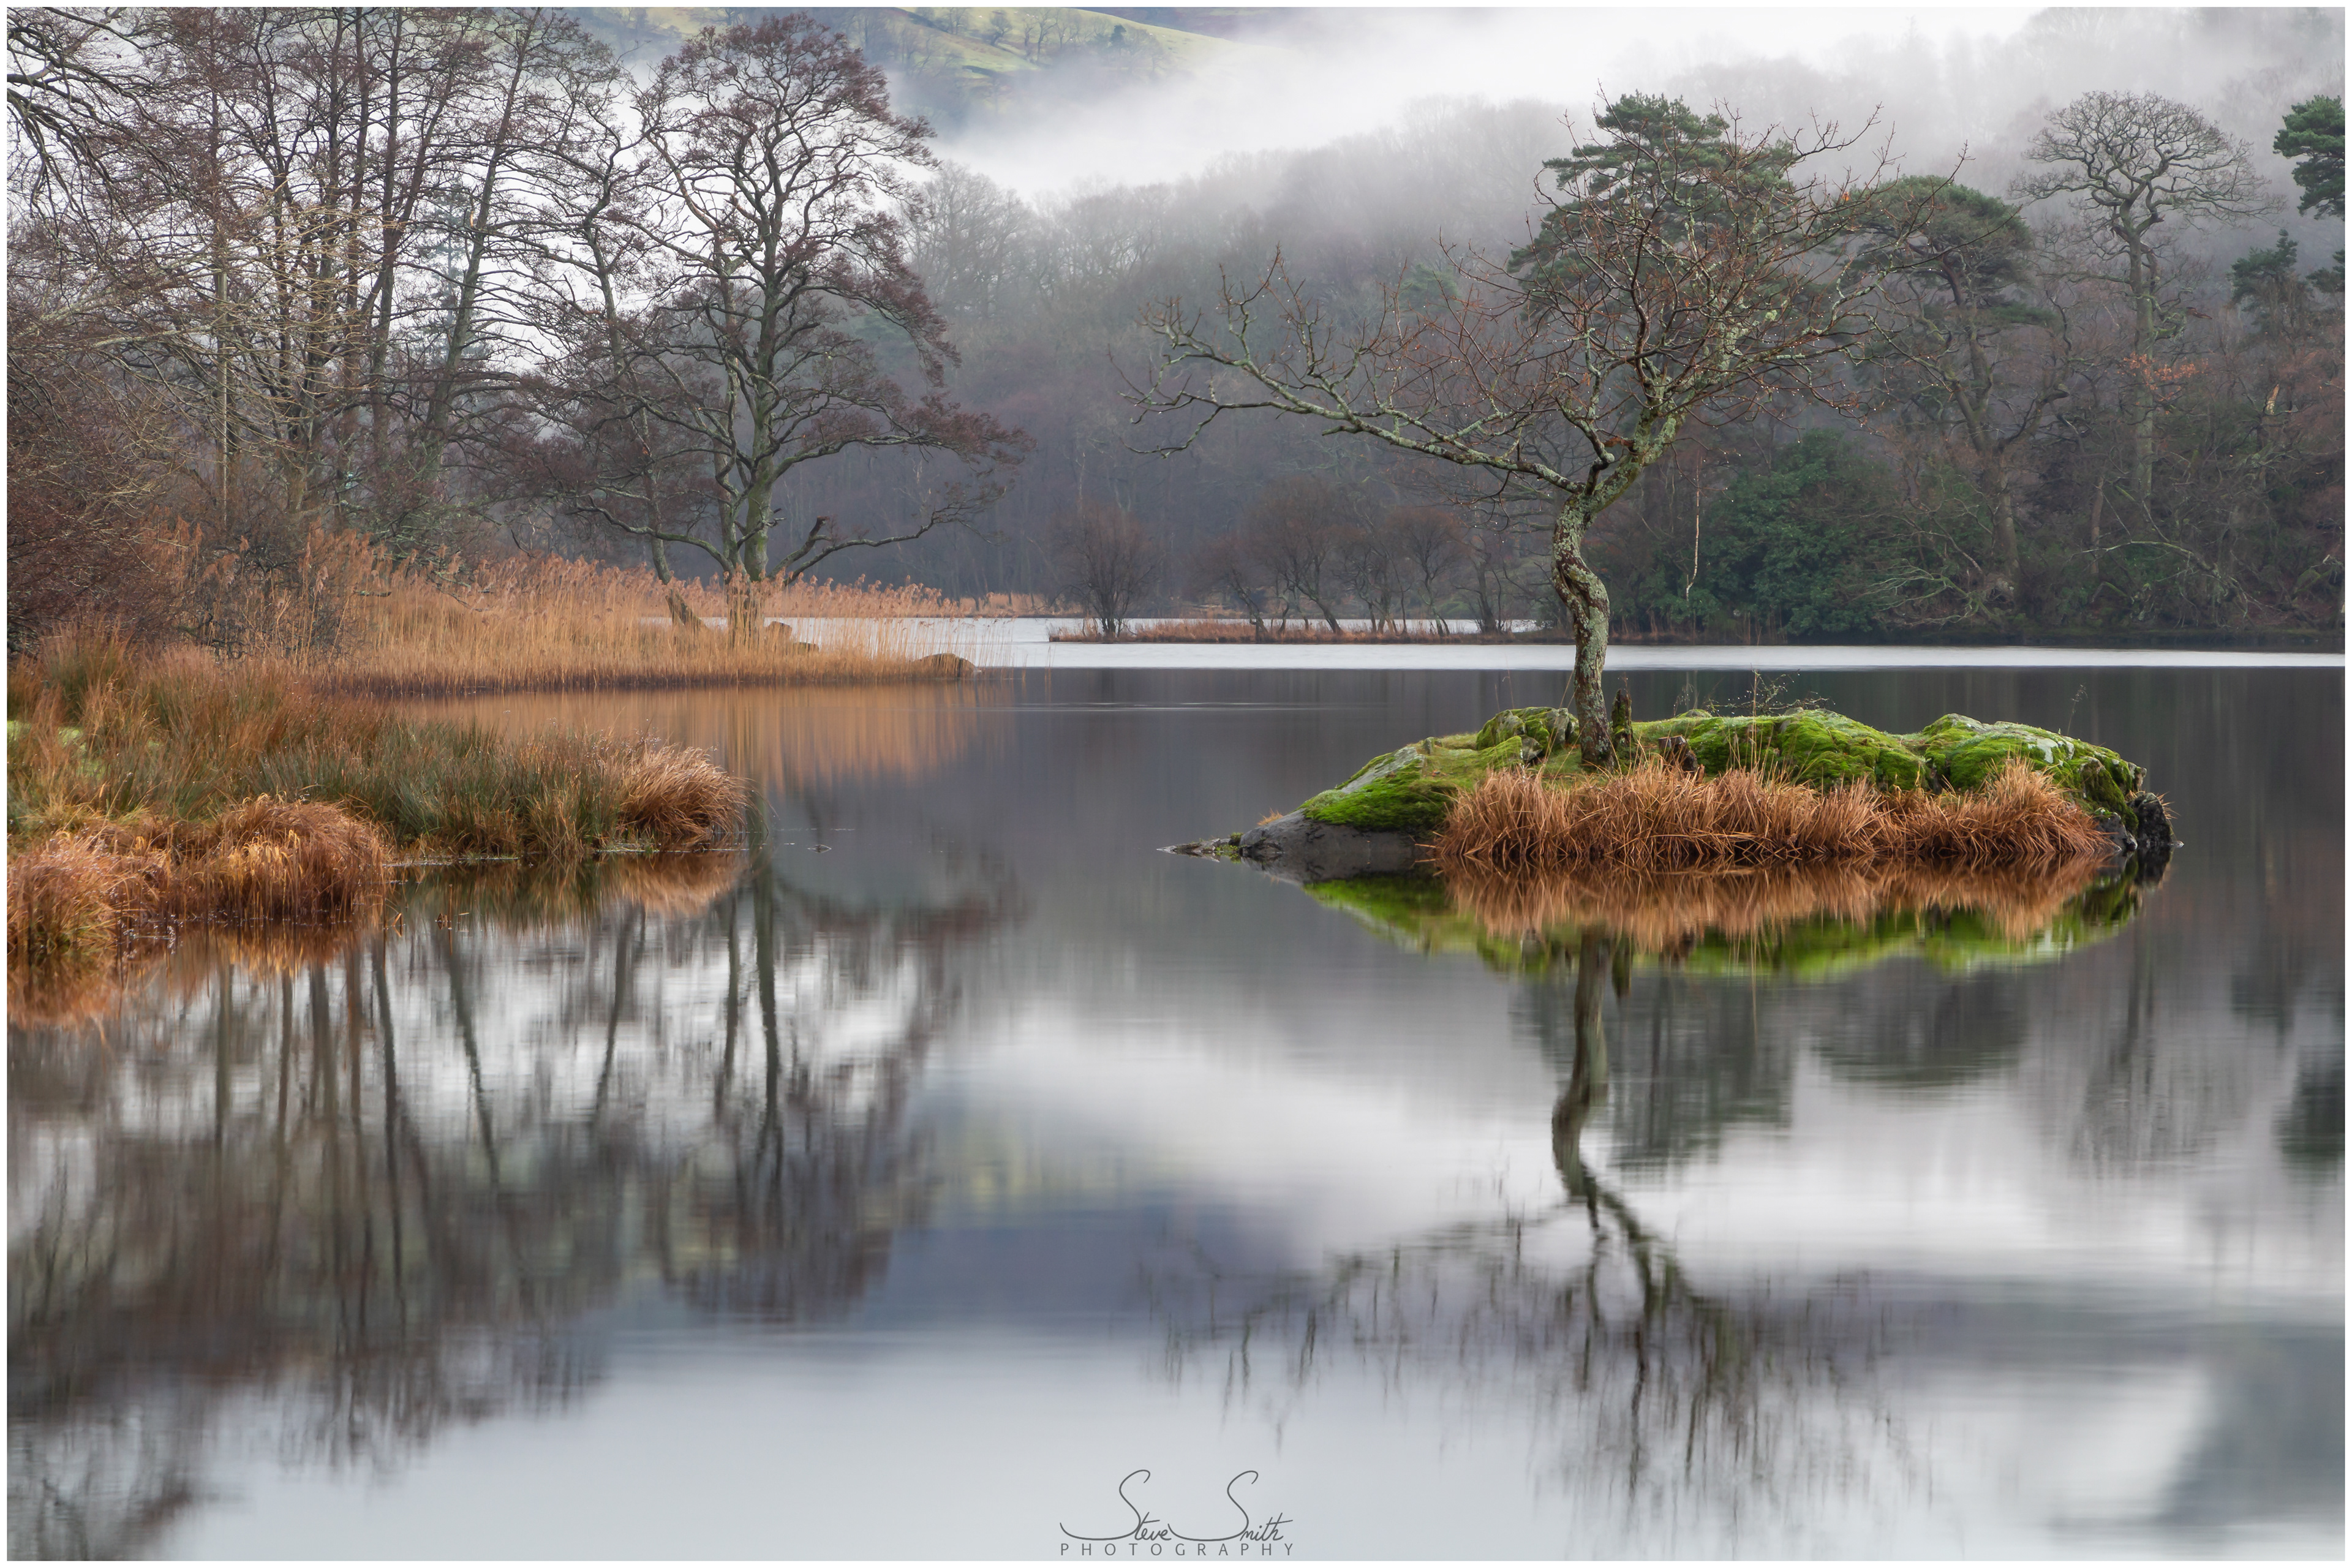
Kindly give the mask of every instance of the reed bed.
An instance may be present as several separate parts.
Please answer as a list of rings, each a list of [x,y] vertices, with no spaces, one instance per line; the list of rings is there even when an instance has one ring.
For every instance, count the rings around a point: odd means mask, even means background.
[[[376,569],[350,605],[337,646],[304,660],[300,671],[327,689],[376,696],[887,680],[959,675],[966,667],[950,642],[972,642],[978,633],[950,624],[975,607],[922,588],[856,583],[726,587],[696,583],[661,584],[648,569],[624,569],[549,556],[524,556],[457,574],[427,564]]]
[[[954,765],[973,749],[980,735],[980,689],[970,683],[936,682],[908,689],[881,702],[872,693],[838,686],[799,687],[777,691],[755,702],[714,703],[682,691],[543,692],[451,700],[412,710],[457,718],[478,716],[511,734],[538,729],[606,727],[622,733],[651,733],[712,751],[737,773],[794,785],[835,785],[886,778],[912,781],[931,777]]]
[[[1968,794],[1880,791],[1863,782],[1822,791],[1742,768],[1702,776],[1649,759],[1623,773],[1605,773],[1559,789],[1519,769],[1497,771],[1456,802],[1435,847],[1433,859],[1444,872],[1537,876],[1585,866],[1651,873],[1773,864],[1823,865],[1896,862],[1962,868],[2040,868],[2105,859],[2112,846],[2084,810],[2045,777],[2019,762]]]
[[[1890,911],[1977,912],[2001,939],[2020,943],[2046,928],[2100,873],[2097,861],[2080,859],[2053,868],[1971,869],[1897,862],[1821,865],[1785,863],[1732,869],[1634,872],[1591,867],[1539,877],[1463,868],[1448,874],[1445,886],[1456,904],[1496,935],[1513,936],[1570,926],[1603,928],[1645,952],[1680,952],[1709,933],[1739,942],[1817,920],[1866,922]]]
[[[403,852],[572,858],[614,848],[702,848],[728,836],[740,818],[742,787],[703,753],[654,743],[552,732],[518,745],[486,726],[416,718],[372,703],[320,694],[279,662],[220,662],[190,648],[143,658],[116,639],[81,638],[58,643],[10,668],[9,826],[12,844],[109,824],[119,831],[185,834],[256,798],[338,805],[382,829]]]
[[[321,695],[278,661],[223,664],[192,648],[143,657],[115,637],[64,638],[9,668],[9,964],[66,973],[109,962],[133,931],[199,921],[350,921],[380,910],[392,856],[518,856],[566,863],[616,849],[695,850],[721,843],[738,831],[746,799],[742,785],[701,752],[641,741],[553,732],[516,744],[483,726],[408,717],[371,703]]]

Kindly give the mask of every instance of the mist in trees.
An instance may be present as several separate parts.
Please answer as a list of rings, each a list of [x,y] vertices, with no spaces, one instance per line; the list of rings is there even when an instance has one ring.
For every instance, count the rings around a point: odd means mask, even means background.
[[[840,12],[680,38],[651,19],[544,11],[192,12],[11,12],[11,643],[89,606],[234,646],[251,632],[184,602],[206,572],[300,588],[318,536],[361,533],[400,554],[555,549],[692,575],[907,574],[955,593],[1030,593],[1078,608],[1056,520],[1121,511],[1150,540],[1156,569],[1117,618],[1206,605],[1261,626],[1454,616],[1495,630],[1530,616],[1660,637],[1887,636],[1959,630],[2336,627],[2341,620],[2341,270],[2320,240],[2341,214],[2341,95],[2303,20],[2159,18],[2134,30],[2053,13],[2002,41],[1859,39],[1801,72],[1745,59],[1658,68],[1617,99],[1763,130],[1845,110],[1872,72],[1915,86],[1867,144],[1821,167],[1832,192],[1883,145],[1899,164],[1827,243],[1780,258],[1812,290],[1865,267],[1869,328],[1831,331],[1809,385],[1778,371],[1729,404],[1693,410],[1570,531],[1605,605],[1572,572],[1563,610],[1559,498],[1433,473],[1421,456],[1276,416],[1224,419],[1172,458],[1118,395],[1154,356],[1147,308],[1213,304],[1223,279],[1282,277],[1334,331],[1465,322],[1573,276],[1534,261],[1593,196],[1556,184],[1609,107],[1427,99],[1305,151],[1234,153],[1158,183],[1005,184],[1024,125],[1079,125],[1116,103],[1187,139],[1211,59],[1242,81],[1262,68],[1204,31],[988,38],[987,15]],[[1871,519],[1818,573],[1759,598],[1741,555],[1756,489],[1801,475],[1781,512],[1799,531]],[[950,88],[964,47],[1013,52],[1030,71],[993,98]],[[1399,17],[1381,37],[1430,36],[1432,70],[1492,28]],[[1308,481],[1329,491],[1321,523],[1276,526]],[[1266,20],[1276,42],[1314,22]]]

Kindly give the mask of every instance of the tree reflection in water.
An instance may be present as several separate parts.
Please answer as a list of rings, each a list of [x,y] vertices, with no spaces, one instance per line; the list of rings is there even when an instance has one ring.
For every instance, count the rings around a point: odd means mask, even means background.
[[[1844,1502],[1920,1482],[1904,1435],[1869,1376],[1895,1326],[1861,1279],[1794,1287],[1761,1274],[1706,1284],[1583,1153],[1588,1123],[1612,1102],[1604,1002],[1628,998],[1636,962],[1666,973],[1829,979],[1905,954],[1960,973],[1989,957],[2061,951],[2102,938],[2132,918],[2143,889],[2129,878],[2079,876],[2059,882],[1901,873],[1456,886],[1412,878],[1319,885],[1307,891],[1423,952],[1469,952],[1525,985],[1514,1016],[1529,1027],[1560,1085],[1549,1125],[1561,1201],[1538,1212],[1449,1228],[1377,1253],[1339,1257],[1311,1275],[1255,1279],[1207,1263],[1153,1280],[1174,1374],[1222,1376],[1229,1397],[1286,1409],[1304,1398],[1335,1358],[1376,1370],[1392,1394],[1528,1410],[1550,1435],[1558,1478],[1580,1498],[1578,1550],[1706,1554],[1832,1528]],[[1666,1017],[1675,987],[1660,985],[1650,1021],[1707,1059],[1642,1064],[1640,1092],[1617,1110],[1611,1163],[1623,1170],[1710,1138],[1734,1118],[1780,1119],[1790,1077],[1789,1043],[1759,1024],[1750,986],[1696,994],[1697,1019]],[[1979,1060],[1980,1030],[1965,1013],[1935,1035],[1933,1061]]]
[[[1583,1157],[1583,1130],[1610,1091],[1603,1000],[1624,973],[1611,937],[1590,929],[1523,955],[1532,984],[1564,993],[1562,1037],[1543,1042],[1565,1070],[1549,1123],[1561,1200],[1533,1212],[1447,1228],[1379,1252],[1339,1257],[1313,1274],[1257,1279],[1201,1265],[1153,1281],[1173,1375],[1222,1377],[1228,1400],[1265,1405],[1276,1421],[1335,1367],[1371,1369],[1392,1398],[1433,1398],[1475,1427],[1505,1410],[1523,1410],[1549,1437],[1557,1478],[1580,1496],[1578,1551],[1609,1556],[1612,1528],[1626,1546],[1673,1539],[1676,1555],[1704,1554],[1769,1514],[1786,1527],[1816,1511],[1820,1489],[1850,1485],[1858,1466],[1906,1464],[1862,1377],[1877,1342],[1859,1298],[1838,1289],[1794,1299],[1761,1281],[1708,1289],[1692,1279],[1675,1251]]]
[[[625,868],[623,882],[480,877],[412,889],[396,927],[339,945],[193,941],[138,975],[108,1025],[10,1026],[10,1548],[20,1556],[137,1555],[196,1495],[206,1437],[236,1405],[258,1408],[288,1458],[338,1466],[394,1464],[449,1423],[562,1403],[599,1376],[601,1352],[586,1316],[654,1283],[704,1309],[797,1321],[843,1313],[878,1276],[893,1228],[919,1215],[929,1184],[905,1116],[908,1088],[958,996],[958,961],[1011,912],[1002,871],[903,907],[853,903],[797,887],[767,856]]]

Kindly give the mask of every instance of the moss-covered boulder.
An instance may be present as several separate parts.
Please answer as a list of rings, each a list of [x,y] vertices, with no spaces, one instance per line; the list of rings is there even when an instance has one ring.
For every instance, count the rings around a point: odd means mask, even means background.
[[[1430,838],[1441,828],[1456,794],[1499,768],[1535,765],[1549,772],[1573,771],[1576,753],[1572,742],[1557,764],[1548,765],[1554,751],[1547,737],[1513,731],[1489,741],[1490,726],[1477,733],[1434,737],[1370,760],[1343,784],[1309,798],[1299,809],[1299,815],[1314,822],[1375,832],[1402,832]]]

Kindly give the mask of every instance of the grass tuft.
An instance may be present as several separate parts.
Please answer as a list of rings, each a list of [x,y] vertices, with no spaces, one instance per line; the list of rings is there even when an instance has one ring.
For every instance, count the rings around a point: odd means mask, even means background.
[[[1650,873],[1776,864],[1824,865],[1895,861],[1966,868],[2046,866],[2106,858],[2111,844],[2087,814],[2049,779],[2017,762],[1969,795],[1881,790],[1860,779],[1822,790],[1740,768],[1702,776],[1651,760],[1623,773],[1584,775],[1567,787],[1555,787],[1521,770],[1496,771],[1455,800],[1435,845],[1434,860],[1446,873],[1539,875],[1586,866]]]

